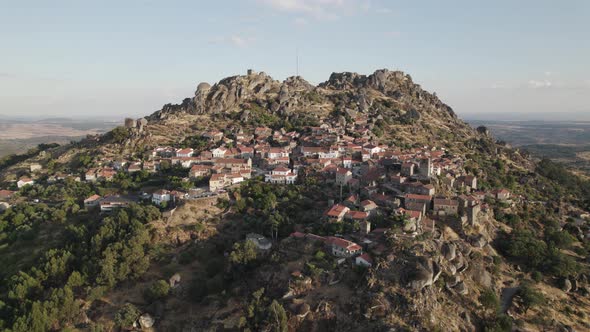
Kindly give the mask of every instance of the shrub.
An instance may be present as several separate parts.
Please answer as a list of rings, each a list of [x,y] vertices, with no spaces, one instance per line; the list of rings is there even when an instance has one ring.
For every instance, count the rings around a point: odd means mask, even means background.
[[[169,294],[170,288],[169,283],[164,280],[158,280],[150,285],[144,292],[144,297],[149,303],[165,298]]]
[[[541,293],[536,290],[529,284],[525,284],[521,286],[521,287],[518,293],[522,301],[525,314],[531,308],[539,305],[543,303],[545,299]]]
[[[324,260],[324,259],[326,255],[324,251],[320,250],[318,250],[315,254],[314,256],[315,260],[320,261]]]
[[[485,310],[490,310],[495,312],[499,310],[500,308],[500,303],[498,298],[494,291],[490,289],[486,289],[480,294],[479,299],[480,303],[487,309]]]
[[[138,318],[140,314],[139,310],[132,304],[127,303],[116,313],[115,318],[115,323],[119,326],[123,328],[127,328],[133,326],[133,324]]]
[[[111,131],[111,136],[114,142],[117,143],[122,143],[129,135],[129,134],[126,128],[120,126],[115,128]]]
[[[488,332],[508,332],[512,331],[512,322],[511,318],[503,314],[501,314],[490,319],[484,322],[483,331]]]
[[[575,239],[571,234],[566,231],[561,231],[557,229],[553,229],[546,232],[545,237],[546,242],[554,245],[559,248],[569,248],[575,240]]]
[[[184,251],[179,254],[178,259],[179,264],[186,265],[194,261],[196,257],[196,255],[194,251],[190,249],[185,251]]]
[[[196,303],[200,302],[206,295],[207,297],[207,279],[201,276],[199,276],[192,280],[189,290],[189,295],[191,300]]]
[[[575,276],[580,272],[581,268],[580,264],[573,258],[560,252],[559,249],[551,248],[548,253],[545,263],[543,267],[543,270],[548,272],[555,276],[560,277],[564,277]]]
[[[527,230],[516,230],[502,242],[500,246],[507,254],[510,257],[520,260],[529,267],[536,267],[545,261],[547,246],[542,240],[537,239],[531,231]]]

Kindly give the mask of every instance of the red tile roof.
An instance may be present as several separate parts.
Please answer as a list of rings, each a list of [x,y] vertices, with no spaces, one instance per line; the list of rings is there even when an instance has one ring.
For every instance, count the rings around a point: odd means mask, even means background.
[[[457,200],[447,199],[435,198],[434,201],[434,205],[437,206],[442,206],[440,205],[449,206],[458,206],[459,204]]]
[[[361,258],[367,262],[371,264],[373,263],[373,261],[371,257],[366,253],[364,253],[358,257]]]
[[[325,213],[326,216],[333,217],[342,217],[343,215],[344,214],[349,211],[349,208],[345,206],[338,204],[337,204],[333,206]]]
[[[366,207],[371,207],[375,208],[378,207],[376,203],[370,200],[365,200],[361,202],[361,206]]]
[[[363,248],[359,245],[351,241],[346,240],[341,238],[333,237],[328,237],[327,241],[331,244],[350,251],[354,251],[362,249]]]
[[[101,196],[94,194],[96,195],[93,195],[84,200],[84,202],[92,202],[97,200],[101,198]]]
[[[300,232],[294,232],[290,234],[291,237],[300,238],[306,237],[305,236],[305,234]]]
[[[341,174],[346,174],[350,172],[350,170],[346,168],[337,168],[336,171],[336,173]]]
[[[176,151],[178,155],[179,154],[189,154],[193,153],[193,149],[191,148],[184,148],[186,149],[181,149]]]
[[[7,198],[11,197],[14,193],[14,191],[6,190],[0,190],[0,197]]]
[[[429,201],[433,198],[429,195],[425,195],[411,194],[406,194],[405,198],[407,199],[418,200],[422,200]]]
[[[351,211],[347,212],[346,216],[352,219],[360,220],[365,219],[368,217],[368,213],[367,212],[357,211]]]

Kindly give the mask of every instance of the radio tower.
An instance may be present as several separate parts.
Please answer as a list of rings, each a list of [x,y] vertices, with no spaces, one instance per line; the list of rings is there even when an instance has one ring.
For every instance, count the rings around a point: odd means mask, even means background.
[[[299,63],[298,48],[296,48],[296,77],[300,76],[299,75]]]

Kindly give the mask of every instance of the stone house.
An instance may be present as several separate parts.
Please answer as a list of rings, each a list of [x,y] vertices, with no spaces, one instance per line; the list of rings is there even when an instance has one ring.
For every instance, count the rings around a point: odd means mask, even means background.
[[[89,209],[91,208],[98,207],[100,202],[101,196],[95,194],[89,197],[84,200],[84,204],[85,208]]]
[[[434,212],[438,214],[447,215],[458,215],[459,211],[459,201],[455,199],[450,199],[436,198],[434,199],[433,208]]]
[[[349,169],[345,168],[337,168],[335,173],[336,177],[336,184],[339,185],[345,185],[349,182],[348,181],[352,179],[352,173]]]
[[[346,240],[341,238],[333,237],[328,237],[326,241],[329,246],[331,250],[332,255],[339,257],[343,257],[347,258],[362,254],[362,247],[354,242]]]
[[[17,182],[17,187],[20,188],[30,185],[32,185],[36,182],[30,178],[26,177],[21,177]]]
[[[338,222],[342,221],[344,217],[350,210],[349,208],[345,206],[340,204],[336,204],[331,207],[324,215],[328,218],[329,221],[334,222]]]
[[[161,189],[159,190],[158,190],[152,194],[152,202],[156,205],[162,205],[163,203],[167,203],[173,200],[173,196],[171,195],[170,191],[162,189]]]

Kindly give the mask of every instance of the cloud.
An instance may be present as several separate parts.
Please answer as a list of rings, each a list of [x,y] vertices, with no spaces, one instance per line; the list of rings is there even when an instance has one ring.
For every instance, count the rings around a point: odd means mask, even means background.
[[[397,31],[387,31],[386,33],[385,31],[385,36],[391,38],[397,38],[401,36],[401,32]]]
[[[236,35],[233,35],[229,37],[230,42],[235,46],[241,47],[245,47],[246,46],[250,43],[250,39],[241,37]]]
[[[229,35],[231,36],[217,37],[213,38],[209,40],[209,44],[226,44],[241,48],[243,48],[251,46],[256,40],[254,37],[246,37],[238,35]]]
[[[508,87],[508,85],[502,82],[495,82],[489,87],[492,89],[507,89]]]
[[[294,19],[294,24],[301,27],[306,26],[309,24],[309,21],[303,17],[298,17]]]
[[[394,13],[393,12],[393,10],[389,8],[381,7],[383,8],[376,8],[375,11],[376,13],[385,15]]]
[[[299,14],[309,16],[319,20],[330,20],[337,19],[342,15],[355,13],[357,11],[367,11],[370,7],[370,0],[258,0],[258,2],[271,8],[278,11],[289,13]]]
[[[553,86],[553,83],[550,81],[546,79],[544,80],[530,80],[528,81],[528,85],[529,87],[534,89],[545,88],[549,88]]]

